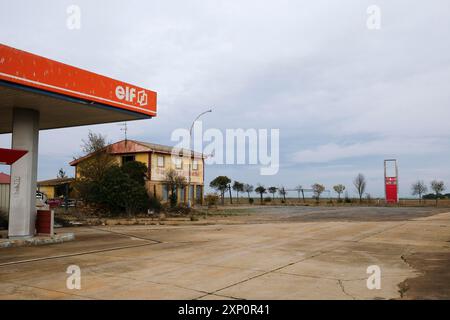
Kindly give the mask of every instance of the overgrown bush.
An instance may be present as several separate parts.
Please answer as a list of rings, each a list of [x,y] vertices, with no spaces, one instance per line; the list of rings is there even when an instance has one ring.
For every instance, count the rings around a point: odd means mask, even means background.
[[[0,229],[7,229],[8,227],[8,215],[5,213],[1,211],[0,212]]]
[[[210,193],[205,196],[205,200],[208,206],[209,207],[213,207],[217,206],[217,205],[219,198],[216,194],[214,194]]]
[[[104,177],[100,182],[98,197],[99,196],[98,202],[105,205],[110,209],[111,213],[116,214],[124,211],[129,215],[144,211],[148,206],[149,197],[146,189],[144,185],[130,177],[121,167],[113,166],[106,172]]]
[[[177,194],[176,192],[172,192],[169,197],[170,205],[171,208],[176,208],[177,204],[177,198],[178,200]]]
[[[252,198],[250,198],[248,199],[250,204],[253,204],[254,203],[254,199]]]
[[[264,200],[264,202],[271,202],[272,200],[272,198],[270,197],[265,197]]]
[[[149,198],[148,205],[148,209],[153,210],[151,211],[157,212],[157,213],[161,211],[163,207],[160,201],[157,197],[151,196]]]
[[[108,165],[108,168],[100,175],[89,174],[83,177],[76,182],[76,187],[83,199],[87,204],[96,206],[99,209],[104,209],[108,210],[110,214],[116,215],[125,212],[129,215],[145,211],[149,208],[149,197],[146,190],[144,178],[147,170],[145,165],[128,163],[121,167],[117,165]],[[96,168],[98,165],[92,167]]]

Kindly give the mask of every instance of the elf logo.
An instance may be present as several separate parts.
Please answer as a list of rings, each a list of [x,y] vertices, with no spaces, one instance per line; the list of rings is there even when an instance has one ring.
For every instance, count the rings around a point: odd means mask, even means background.
[[[136,88],[125,86],[125,87],[118,85],[120,86],[117,86],[115,91],[116,97],[120,100],[124,100],[128,102],[134,103],[137,102],[140,106],[144,106],[147,105],[147,99],[148,97],[145,91],[146,90],[143,90],[136,92]]]

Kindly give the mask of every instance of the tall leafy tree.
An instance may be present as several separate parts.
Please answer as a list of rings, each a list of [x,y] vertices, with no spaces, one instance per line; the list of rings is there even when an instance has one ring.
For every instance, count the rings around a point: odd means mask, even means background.
[[[334,191],[338,194],[338,199],[340,202],[341,198],[341,194],[345,191],[346,187],[344,185],[340,184],[333,186]]]
[[[272,194],[272,195],[273,200],[276,193],[277,193],[278,189],[278,188],[273,186],[268,188],[268,192]]]
[[[263,203],[263,196],[266,192],[267,194],[267,189],[262,185],[258,185],[256,189],[255,188],[255,192],[256,192],[260,194],[260,199],[262,205]]]
[[[325,191],[325,187],[322,184],[316,183],[312,185],[313,192],[317,202],[319,202],[321,194]]]
[[[439,197],[440,197],[443,191],[445,191],[446,188],[444,182],[442,181],[433,180],[431,183],[431,189],[435,192],[436,200],[436,205],[437,207]]]
[[[239,194],[240,192],[244,192],[244,184],[240,182],[236,181],[234,181],[232,188],[236,192],[236,196],[237,204],[239,201]]]
[[[219,176],[210,182],[210,187],[220,192],[222,205],[224,205],[224,199],[226,190],[229,189],[229,184],[231,183],[231,179],[230,179],[226,176]]]

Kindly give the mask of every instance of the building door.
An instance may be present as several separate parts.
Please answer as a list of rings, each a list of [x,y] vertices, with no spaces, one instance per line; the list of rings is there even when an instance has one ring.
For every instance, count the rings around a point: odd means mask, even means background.
[[[197,185],[196,188],[196,203],[201,204],[202,202],[202,186]]]

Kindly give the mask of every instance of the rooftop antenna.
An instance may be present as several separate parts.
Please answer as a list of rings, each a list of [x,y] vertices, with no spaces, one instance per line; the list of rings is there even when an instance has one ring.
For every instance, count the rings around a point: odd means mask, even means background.
[[[118,125],[122,126],[122,128],[120,130],[124,132],[125,142],[127,141],[127,130],[128,132],[127,122],[125,122]]]

